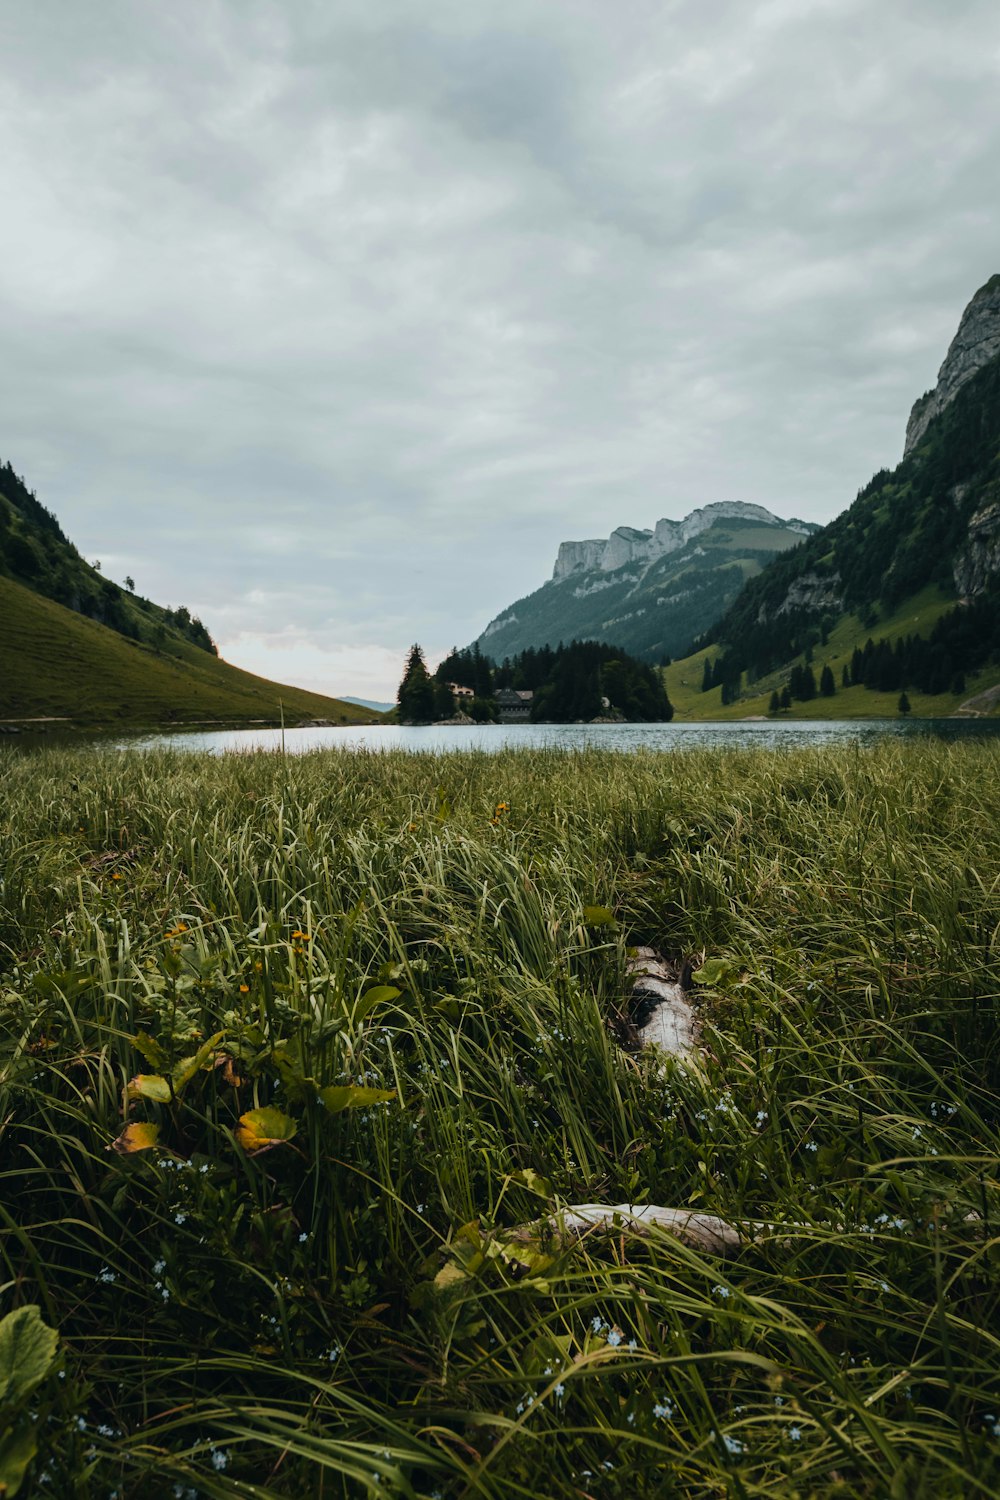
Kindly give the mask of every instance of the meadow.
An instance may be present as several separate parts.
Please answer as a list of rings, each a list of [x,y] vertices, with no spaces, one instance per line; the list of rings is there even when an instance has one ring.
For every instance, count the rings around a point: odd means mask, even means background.
[[[595,750],[433,755],[351,752],[212,756],[71,749],[0,755],[0,1316],[0,1493],[147,1500],[393,1496],[429,1500],[589,1497],[965,1497],[1000,1491],[1000,838],[1000,751],[995,745],[886,741],[869,748],[619,755]],[[631,1046],[627,955],[639,943],[694,966],[700,1048],[680,1061]],[[744,1248],[723,1260],[665,1234],[591,1233],[575,1244],[544,1228],[560,1206],[585,1202],[695,1208],[743,1229]]]

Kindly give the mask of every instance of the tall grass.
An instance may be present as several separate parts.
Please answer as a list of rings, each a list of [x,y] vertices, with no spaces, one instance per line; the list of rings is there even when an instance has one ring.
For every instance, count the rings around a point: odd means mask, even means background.
[[[38,1392],[33,1493],[81,1496],[435,1496],[992,1496],[1000,1486],[1000,1329],[999,756],[990,746],[884,743],[872,749],[619,756],[598,751],[211,757],[64,751],[0,757],[0,1311],[34,1301],[61,1338],[62,1366]],[[659,1203],[775,1226],[724,1264],[667,1237],[591,1236],[576,1248],[512,1239],[513,1228],[577,1201]],[[697,994],[704,1050],[679,1064],[622,1047],[628,947],[639,942],[712,965],[713,985]],[[243,1114],[272,1107],[295,1129],[288,1142],[254,1154],[233,1134]],[[159,1125],[157,1148],[127,1155],[110,1149],[127,1120]],[[166,1100],[127,1097],[130,1079],[171,1074],[180,1081]],[[612,907],[615,927],[586,925],[591,905]]]

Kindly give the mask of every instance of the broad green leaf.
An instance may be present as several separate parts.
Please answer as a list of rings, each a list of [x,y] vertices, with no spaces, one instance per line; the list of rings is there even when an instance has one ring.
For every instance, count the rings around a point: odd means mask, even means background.
[[[297,1134],[297,1124],[293,1119],[274,1107],[270,1106],[249,1111],[240,1116],[235,1134],[238,1142],[248,1153],[255,1154],[288,1142]]]
[[[37,1442],[34,1430],[25,1420],[15,1428],[11,1428],[0,1434],[0,1500],[12,1500],[19,1490],[29,1465],[37,1452]]]
[[[160,1103],[170,1103],[172,1096],[171,1087],[168,1079],[160,1075],[152,1074],[139,1074],[132,1078],[127,1087],[127,1095],[130,1100],[141,1098]]]
[[[354,1014],[357,1019],[364,1019],[377,1005],[386,1004],[398,998],[402,992],[397,988],[390,985],[379,985],[367,990],[354,1006]]]
[[[721,958],[708,959],[692,976],[696,983],[703,986],[720,987],[729,981],[738,971],[738,967],[732,960]]]
[[[583,922],[585,926],[596,928],[614,928],[617,924],[613,912],[607,906],[593,905],[584,907],[583,912]]]
[[[396,1091],[351,1085],[329,1086],[319,1091],[319,1097],[329,1112],[336,1113],[346,1110],[390,1101],[396,1097]]]
[[[158,1123],[136,1122],[126,1126],[119,1135],[106,1149],[115,1151],[121,1154],[133,1154],[157,1147],[160,1129]]]
[[[0,1404],[13,1405],[25,1398],[45,1377],[55,1362],[58,1334],[44,1323],[38,1305],[28,1304],[6,1315],[0,1322]]]
[[[207,1040],[196,1053],[178,1062],[173,1071],[172,1080],[175,1092],[180,1093],[202,1067],[206,1065],[213,1056],[218,1045],[225,1033],[220,1030]]]
[[[145,1031],[141,1031],[131,1038],[132,1044],[150,1066],[160,1071],[164,1071],[169,1068],[169,1057],[162,1045]]]

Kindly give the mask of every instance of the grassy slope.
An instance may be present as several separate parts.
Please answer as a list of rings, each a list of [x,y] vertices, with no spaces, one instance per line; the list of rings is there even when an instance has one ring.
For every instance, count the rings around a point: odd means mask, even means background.
[[[903,603],[896,612],[868,628],[854,614],[844,615],[831,633],[826,647],[816,646],[813,668],[817,681],[823,666],[829,662],[838,686],[833,699],[818,698],[808,703],[794,703],[791,710],[779,716],[783,719],[859,718],[896,717],[899,692],[877,692],[858,685],[844,690],[840,685],[843,664],[849,663],[855,647],[863,648],[868,638],[894,640],[901,635],[926,634],[940,616],[954,607],[955,602],[933,585]],[[704,695],[701,686],[705,658],[715,658],[721,649],[714,643],[664,669],[666,686],[678,720],[720,719],[735,720],[766,713],[772,690],[780,690],[788,676],[788,667],[762,678],[737,703],[722,707],[720,687]],[[965,691],[959,694],[926,695],[907,689],[914,716],[938,717],[953,714],[966,700],[997,682],[997,668],[993,666],[968,677]]]
[[[373,714],[367,709],[257,677],[175,638],[163,655],[147,645],[136,643],[37,594],[12,580],[0,578],[0,718],[65,717],[84,724],[108,722],[152,724],[199,720],[223,721],[278,720],[282,706],[287,723],[316,717],[344,723],[370,720]]]

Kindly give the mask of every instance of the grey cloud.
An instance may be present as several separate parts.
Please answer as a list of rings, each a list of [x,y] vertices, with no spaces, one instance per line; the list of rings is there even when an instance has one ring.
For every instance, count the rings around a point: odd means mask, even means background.
[[[227,642],[259,633],[402,650],[417,637],[433,651],[472,638],[493,612],[546,576],[559,540],[676,515],[714,498],[741,498],[824,521],[879,467],[898,458],[909,403],[930,384],[966,299],[1000,265],[994,208],[1000,176],[1000,13],[972,0],[942,12],[931,0],[651,4],[407,3],[111,3],[94,12],[68,3],[8,12],[0,52],[0,314],[4,318],[3,449],[89,554],[121,563],[153,597],[191,603]]]

